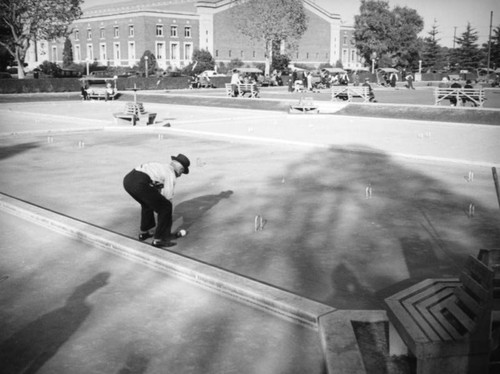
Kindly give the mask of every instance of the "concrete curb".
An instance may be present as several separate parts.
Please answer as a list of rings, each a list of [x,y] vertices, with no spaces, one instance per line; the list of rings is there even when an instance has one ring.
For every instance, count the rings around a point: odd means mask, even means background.
[[[218,292],[231,298],[258,308],[277,316],[306,326],[318,330],[318,320],[320,316],[335,310],[335,308],[307,299],[286,291],[271,286],[183,256],[179,254],[155,248],[148,244],[143,243],[121,235],[31,204],[0,193],[0,209],[6,212],[37,224],[59,233],[82,241],[120,256],[173,275],[212,291]]]
[[[95,247],[177,277],[213,292],[216,292],[237,301],[264,311],[273,315],[318,331],[328,374],[342,374],[346,373],[363,374],[367,373],[351,321],[373,322],[388,322],[386,311],[375,311],[339,310],[280,289],[183,256],[177,253],[161,250],[124,236],[60,214],[1,193],[0,194],[0,210],[24,219],[61,234],[90,244]]]

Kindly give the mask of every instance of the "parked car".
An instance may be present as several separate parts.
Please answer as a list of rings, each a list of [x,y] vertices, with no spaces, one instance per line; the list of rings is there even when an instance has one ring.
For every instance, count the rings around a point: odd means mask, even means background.
[[[12,78],[12,75],[10,73],[4,72],[0,72],[0,79],[8,79]]]

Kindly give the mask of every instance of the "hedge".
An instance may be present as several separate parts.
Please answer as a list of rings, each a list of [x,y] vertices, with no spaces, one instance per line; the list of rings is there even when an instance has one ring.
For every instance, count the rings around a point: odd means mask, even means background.
[[[0,94],[25,93],[54,92],[79,92],[81,88],[81,81],[77,78],[41,78],[39,79],[0,79]],[[184,89],[188,88],[190,77],[184,76],[179,77],[139,77],[117,78],[117,89],[120,91],[130,90],[135,87],[140,90],[157,90]],[[224,77],[214,77],[210,79],[214,86],[223,88],[225,84],[230,82],[230,76]]]

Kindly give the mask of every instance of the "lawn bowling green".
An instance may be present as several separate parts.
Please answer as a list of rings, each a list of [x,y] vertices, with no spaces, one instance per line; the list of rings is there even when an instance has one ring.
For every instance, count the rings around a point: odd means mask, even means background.
[[[500,164],[498,127],[320,115],[294,116],[286,113],[145,103],[147,110],[158,113],[159,124],[145,128],[113,127],[112,113],[120,110],[124,103],[59,102],[0,105],[1,122],[0,152],[1,192],[56,213],[73,218],[120,236],[136,238],[140,208],[123,190],[122,177],[139,163],[164,159],[182,152],[191,158],[191,173],[178,180],[175,198],[174,228],[189,231],[168,253],[191,258],[340,309],[382,310],[384,298],[426,277],[456,277],[466,257],[482,248],[498,247],[500,223],[491,167]],[[18,315],[2,330],[6,339],[68,309],[64,308],[72,293],[101,273],[111,272],[109,283],[83,298],[80,311],[91,311],[71,336],[69,324],[56,341],[61,347],[39,372],[62,372],[69,364],[74,372],[117,372],[148,367],[152,372],[169,362],[173,372],[245,372],[323,373],[321,349],[317,333],[279,320],[227,298],[221,298],[172,278],[67,238],[2,212],[2,255],[0,279],[6,290],[9,280],[16,282],[3,299],[10,315]],[[96,360],[84,364],[80,361],[82,349]]]
[[[498,246],[500,224],[491,166],[500,164],[500,151],[496,142],[500,134],[498,127],[365,118],[322,116],[296,116],[275,112],[146,104],[147,109],[158,113],[158,118],[172,123],[171,129],[159,126],[145,128],[113,127],[110,115],[121,103],[80,103],[62,102],[48,111],[47,104],[2,104],[4,133],[16,129],[19,134],[3,136],[0,140],[2,148],[2,192],[115,232],[135,238],[138,226],[139,207],[122,189],[122,177],[137,164],[184,152],[192,161],[191,173],[179,179],[174,200],[174,228],[188,229],[189,235],[177,241],[173,251],[267,283],[338,308],[353,309],[381,309],[384,296],[398,287],[424,278],[456,276],[466,256],[484,248]],[[74,127],[88,129],[77,133],[68,131],[45,133],[50,128],[64,130]],[[26,175],[36,184],[36,188],[26,181]],[[16,123],[7,119],[15,115]]]

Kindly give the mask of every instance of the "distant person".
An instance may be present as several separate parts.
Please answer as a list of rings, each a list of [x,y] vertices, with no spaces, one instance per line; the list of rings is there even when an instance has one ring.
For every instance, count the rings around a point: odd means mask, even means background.
[[[139,240],[143,241],[153,236],[152,245],[156,247],[170,247],[176,245],[170,241],[177,235],[171,233],[172,225],[173,204],[172,203],[176,181],[181,175],[189,173],[190,160],[182,153],[177,156],[171,156],[171,161],[167,163],[152,162],[143,164],[134,169],[124,177],[123,184],[124,188],[141,206],[141,210],[140,231],[138,236]],[[155,220],[155,212],[157,215],[157,224]],[[151,230],[156,227],[154,234]]]
[[[238,84],[241,84],[241,82],[239,74],[237,69],[233,69],[232,75],[231,78],[231,85],[233,93],[232,97],[237,97],[239,94]]]
[[[407,88],[410,89],[415,89],[413,85],[413,79],[414,81],[413,74],[410,72],[406,77],[407,84]]]
[[[468,92],[469,97],[464,95],[463,97],[462,95],[462,102],[463,106],[465,106],[467,102],[470,102],[474,105],[472,106],[477,106],[477,103],[473,100],[479,100],[479,98],[475,97],[473,97],[471,92]],[[463,88],[466,89],[474,89],[474,87],[471,80],[467,80],[466,83]]]
[[[458,94],[454,93],[450,96],[449,100],[452,106],[457,106],[458,102],[457,98],[458,96]],[[463,87],[456,81],[451,84],[450,88],[455,89],[460,89]]]
[[[86,101],[87,99],[88,101],[88,93],[86,87],[83,87],[82,85],[81,90],[81,94],[82,100]]]
[[[370,83],[370,79],[368,77],[364,79],[366,80],[365,81],[362,86],[364,87],[368,87],[369,91],[369,101],[372,102],[376,102],[374,92]]]
[[[396,87],[397,79],[397,74],[393,72],[393,74],[392,72],[389,79],[390,83],[390,86],[394,88]]]
[[[308,71],[306,80],[307,82],[307,89],[308,91],[312,91],[313,89],[313,85],[312,83],[313,77],[311,72],[309,72]]]
[[[289,92],[294,92],[294,88],[295,82],[297,79],[297,73],[296,69],[293,69],[293,71],[290,78],[289,77],[288,86],[289,86],[288,88]]]

